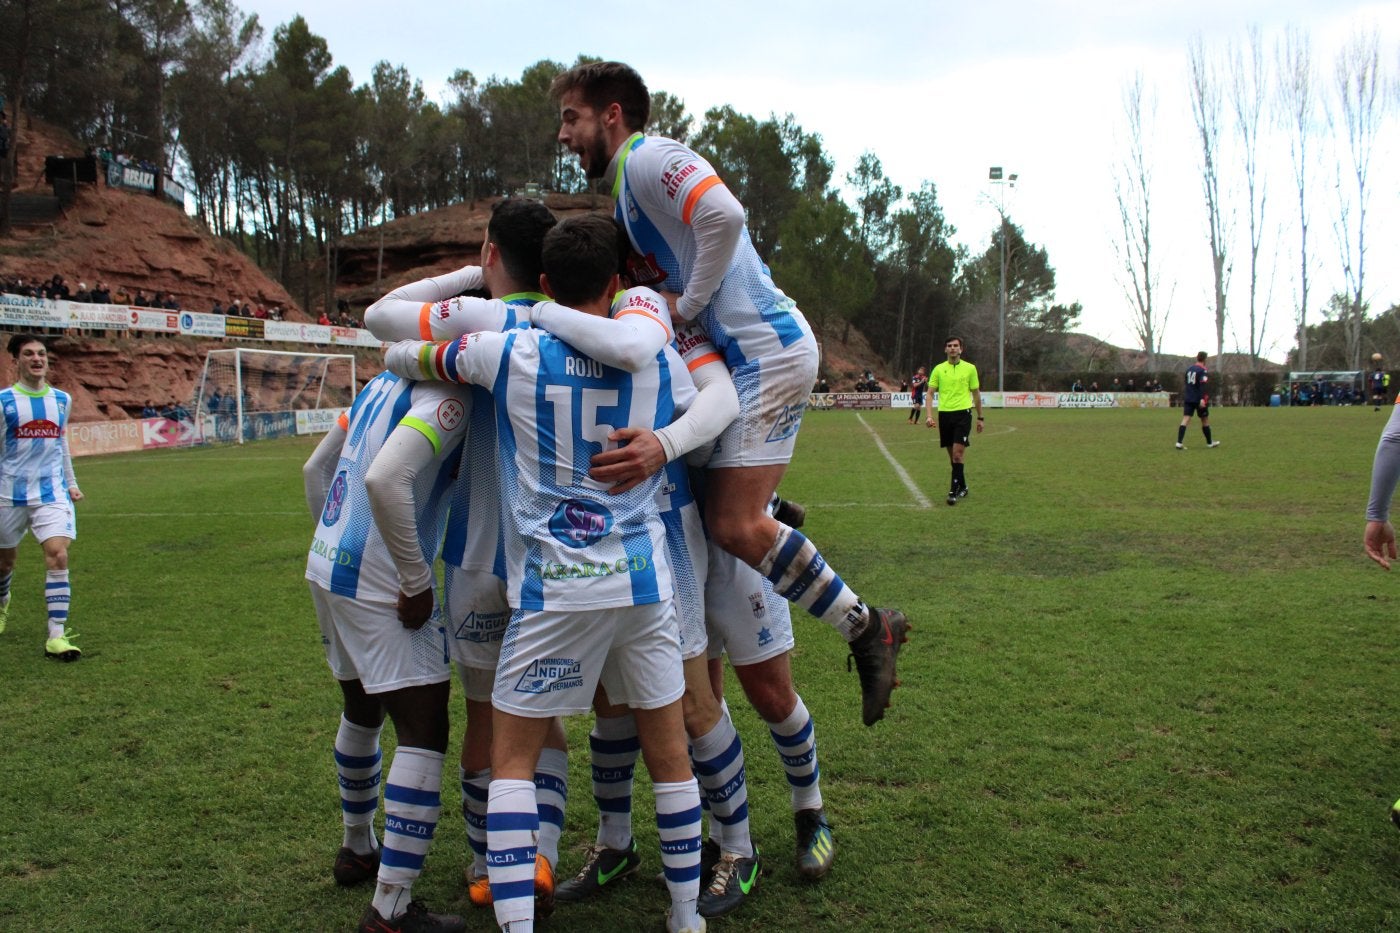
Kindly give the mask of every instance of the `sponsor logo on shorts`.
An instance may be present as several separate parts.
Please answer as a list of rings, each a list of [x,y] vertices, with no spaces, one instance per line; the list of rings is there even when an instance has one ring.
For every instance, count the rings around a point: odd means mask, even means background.
[[[769,644],[773,641],[773,636],[770,629],[765,626],[760,629],[757,635],[757,641],[759,646],[765,646]]]
[[[752,612],[755,618],[762,618],[765,611],[764,601],[761,592],[750,593],[748,597],[751,607]]]
[[[549,522],[549,529],[552,536],[566,546],[573,548],[583,548],[595,543],[608,535],[613,528],[613,517],[610,511],[600,503],[591,500],[569,499],[561,502]]]
[[[346,498],[348,487],[347,470],[341,470],[336,475],[331,485],[323,511],[322,524],[328,527],[332,526],[337,522]]]
[[[534,661],[520,678],[514,689],[520,693],[540,695],[556,691],[582,687],[581,664],[577,660],[564,658],[549,658]]]
[[[798,433],[806,404],[806,402],[784,406],[767,438],[767,442],[771,443],[783,441],[793,437]]]
[[[508,620],[506,611],[486,613],[470,612],[452,634],[456,640],[482,644],[501,641]]]

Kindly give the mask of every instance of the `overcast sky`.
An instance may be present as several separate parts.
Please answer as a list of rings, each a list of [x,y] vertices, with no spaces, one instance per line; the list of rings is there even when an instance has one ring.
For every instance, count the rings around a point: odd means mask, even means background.
[[[1137,346],[1114,255],[1116,211],[1111,182],[1112,165],[1122,159],[1122,87],[1139,68],[1157,93],[1156,244],[1171,302],[1163,349],[1176,354],[1215,349],[1209,246],[1185,73],[1188,44],[1199,33],[1209,50],[1244,41],[1250,24],[1262,28],[1268,56],[1288,25],[1306,29],[1325,93],[1332,90],[1336,54],[1357,28],[1379,29],[1382,65],[1393,78],[1400,69],[1400,2],[1368,3],[1351,0],[1048,0],[974,4],[924,0],[768,4],[716,0],[694,8],[617,3],[524,2],[487,4],[418,0],[371,4],[344,0],[237,0],[243,10],[258,13],[267,34],[299,12],[360,85],[379,59],[407,68],[432,99],[441,99],[447,77],[458,68],[517,80],[528,65],[545,58],[569,64],[582,54],[627,61],[656,89],[677,95],[693,115],[726,103],[758,118],[791,113],[804,130],[821,136],[842,180],[866,149],[878,155],[891,179],[908,191],[930,179],[961,242],[979,252],[999,222],[986,176],[993,164],[1020,175],[1018,186],[1004,193],[1006,210],[1031,242],[1044,246],[1057,273],[1057,301],[1083,303],[1081,330],[1123,346]],[[1268,319],[1265,355],[1279,361],[1294,343],[1297,194],[1285,144],[1271,147],[1263,270]],[[1374,313],[1400,301],[1397,134],[1392,117],[1372,159],[1366,289]],[[1331,167],[1313,183],[1310,238],[1318,254],[1310,322],[1331,293],[1342,289],[1333,231],[1335,176]],[[1233,262],[1226,349],[1248,348],[1244,214],[1240,211]],[[995,348],[969,349],[971,359],[994,357]]]

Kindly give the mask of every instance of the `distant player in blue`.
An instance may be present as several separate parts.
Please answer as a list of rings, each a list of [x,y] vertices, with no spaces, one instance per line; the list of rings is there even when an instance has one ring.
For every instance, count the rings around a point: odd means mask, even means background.
[[[19,543],[27,529],[31,530],[43,549],[46,566],[45,596],[48,609],[47,657],[65,661],[78,660],[82,651],[72,642],[76,635],[65,630],[71,596],[68,569],[68,546],[77,537],[73,504],[83,498],[74,475],[66,431],[71,402],[69,395],[47,384],[50,361],[45,342],[38,336],[20,333],[9,340],[8,349],[18,365],[18,382],[0,391],[0,404],[4,417],[4,447],[0,467],[0,632],[4,631],[8,619],[11,580]]]
[[[1184,438],[1192,416],[1198,413],[1203,434],[1208,448],[1218,447],[1220,442],[1213,440],[1209,420],[1209,379],[1205,361],[1208,355],[1204,350],[1197,353],[1196,361],[1185,371],[1183,397],[1183,417],[1178,428],[1176,450],[1185,449]]]

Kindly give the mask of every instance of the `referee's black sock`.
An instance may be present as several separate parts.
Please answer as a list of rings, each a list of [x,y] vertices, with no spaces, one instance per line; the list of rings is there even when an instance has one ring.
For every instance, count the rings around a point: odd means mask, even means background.
[[[1209,426],[1203,426],[1202,428],[1204,437],[1207,443],[1208,444],[1212,443],[1212,437],[1211,430]]]
[[[1178,430],[1177,444],[1183,443],[1185,435],[1186,429],[1185,425],[1179,425]]]
[[[954,490],[965,487],[964,463],[954,463],[952,466],[952,486]]]

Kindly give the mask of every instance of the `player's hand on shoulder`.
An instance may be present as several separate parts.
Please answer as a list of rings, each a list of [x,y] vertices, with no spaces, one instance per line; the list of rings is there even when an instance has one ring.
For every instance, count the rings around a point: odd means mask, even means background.
[[[665,452],[660,442],[651,430],[636,428],[621,428],[609,433],[609,441],[622,445],[602,452],[591,457],[589,476],[596,481],[612,484],[609,489],[610,494],[619,494],[630,490],[662,468],[665,463]]]
[[[434,606],[434,589],[430,587],[421,593],[411,596],[400,591],[397,602],[397,615],[404,627],[411,630],[418,630],[431,617]]]

